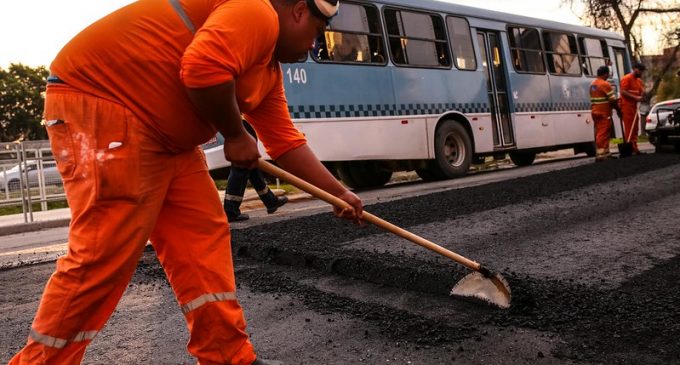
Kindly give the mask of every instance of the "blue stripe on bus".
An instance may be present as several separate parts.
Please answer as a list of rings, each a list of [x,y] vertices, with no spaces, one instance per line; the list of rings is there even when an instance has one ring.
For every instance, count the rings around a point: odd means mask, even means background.
[[[289,112],[294,119],[322,118],[380,117],[385,116],[418,115],[432,115],[441,114],[450,111],[458,111],[465,114],[482,113],[491,113],[488,104],[476,103],[437,103],[435,104],[366,104],[334,105],[289,105]],[[515,104],[515,112],[545,112],[590,110],[590,102],[574,102],[552,103],[521,103]]]
[[[447,103],[421,104],[416,103],[414,104],[365,104],[333,105],[289,105],[289,112],[294,119],[309,118],[339,118],[362,117],[396,116],[405,115],[422,115],[441,114],[448,111],[454,110],[461,111],[465,113],[490,113],[488,104],[476,103],[465,103],[461,104]]]

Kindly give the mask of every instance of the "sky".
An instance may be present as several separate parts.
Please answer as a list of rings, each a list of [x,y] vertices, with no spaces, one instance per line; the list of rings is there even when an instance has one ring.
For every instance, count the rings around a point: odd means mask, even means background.
[[[83,28],[116,9],[133,2],[133,0],[4,0],[0,2],[0,67],[5,68],[11,63],[20,63],[34,67],[42,65],[48,66],[61,48],[65,44]],[[573,24],[579,24],[578,18],[569,7],[561,5],[561,0],[545,0],[541,1],[523,0],[487,0],[483,2],[476,0],[444,0],[449,2],[472,6]],[[645,42],[648,46],[657,42],[652,38],[648,38]]]

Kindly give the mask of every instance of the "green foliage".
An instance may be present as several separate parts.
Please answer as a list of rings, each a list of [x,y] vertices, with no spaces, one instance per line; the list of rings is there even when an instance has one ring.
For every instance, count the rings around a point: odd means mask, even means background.
[[[46,88],[46,79],[49,74],[48,70],[42,66],[34,68],[20,64],[11,64],[7,70],[0,67],[0,142],[11,142],[19,139],[32,140],[47,139],[46,131],[41,123],[44,105],[44,92]]]
[[[676,99],[680,98],[680,76],[675,75],[671,75],[664,77],[659,87],[656,98],[657,101],[663,101],[672,99]]]

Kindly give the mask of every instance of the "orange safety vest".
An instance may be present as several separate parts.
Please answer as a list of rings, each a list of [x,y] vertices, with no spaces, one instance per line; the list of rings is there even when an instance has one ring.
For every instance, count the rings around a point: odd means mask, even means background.
[[[617,100],[613,89],[608,82],[600,78],[596,78],[591,84],[590,89],[590,93],[591,109],[593,113],[609,115],[612,109],[610,102]]]

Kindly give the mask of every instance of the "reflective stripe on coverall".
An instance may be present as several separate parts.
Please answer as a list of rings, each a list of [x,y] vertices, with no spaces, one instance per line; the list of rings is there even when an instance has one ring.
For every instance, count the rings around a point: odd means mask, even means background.
[[[79,364],[87,345],[110,317],[134,272],[149,237],[186,318],[191,337],[187,349],[203,364],[251,364],[256,358],[246,332],[242,309],[236,300],[229,228],[218,193],[208,173],[204,155],[198,148],[177,154],[168,153],[154,140],[153,133],[122,105],[89,95],[62,84],[48,86],[45,110],[51,146],[61,174],[72,215],[68,253],[57,261],[57,268],[47,284],[29,336],[28,344],[11,360],[10,364]]]
[[[614,91],[608,82],[597,77],[591,84],[590,89],[591,113],[595,126],[595,139],[597,150],[597,156],[603,156],[609,154],[609,148],[611,133],[611,115],[612,109],[610,102],[616,99]]]

